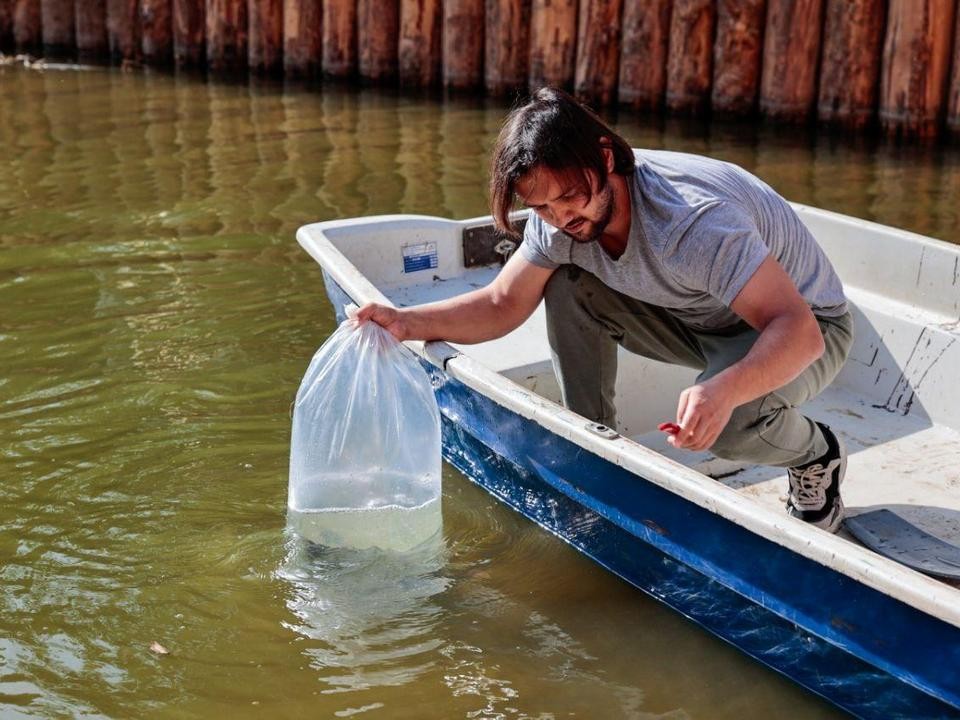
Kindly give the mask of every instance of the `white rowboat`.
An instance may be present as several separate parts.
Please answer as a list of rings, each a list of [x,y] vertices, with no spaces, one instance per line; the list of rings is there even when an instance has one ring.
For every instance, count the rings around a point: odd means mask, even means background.
[[[850,520],[839,536],[830,535],[785,515],[786,477],[781,469],[740,465],[667,445],[656,424],[673,418],[679,392],[691,383],[696,372],[621,353],[617,390],[620,427],[607,434],[561,406],[549,354],[542,306],[518,329],[504,338],[472,346],[409,343],[433,378],[444,423],[444,456],[473,481],[617,574],[763,662],[859,717],[960,717],[960,594],[955,579],[960,573],[960,247],[832,212],[793,206],[825,250],[844,282],[856,324],[854,347],[840,376],[804,410],[842,435],[851,453],[843,492]],[[345,303],[388,302],[401,307],[449,297],[489,283],[499,270],[498,241],[489,218],[455,221],[425,216],[395,215],[317,223],[300,228],[296,238],[322,267],[328,294],[341,318]]]

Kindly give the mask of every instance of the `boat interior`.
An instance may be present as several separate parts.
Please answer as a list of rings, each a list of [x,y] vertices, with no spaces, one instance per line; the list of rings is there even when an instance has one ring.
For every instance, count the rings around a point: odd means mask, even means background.
[[[850,458],[843,490],[849,520],[840,535],[960,587],[960,307],[960,248],[910,233],[798,205],[796,209],[826,251],[843,280],[855,320],[855,343],[844,369],[827,390],[802,408],[806,414],[831,426],[846,442]],[[364,276],[398,307],[439,300],[484,286],[494,278],[510,246],[495,234],[488,218],[459,222],[401,216],[325,233],[330,241]],[[674,449],[656,426],[675,419],[678,394],[695,381],[695,370],[671,366],[621,351],[617,385],[618,433],[783,512],[788,483],[784,469],[740,464],[699,452]],[[456,348],[505,377],[554,402],[560,402],[559,388],[552,369],[542,304],[522,326],[502,339]]]

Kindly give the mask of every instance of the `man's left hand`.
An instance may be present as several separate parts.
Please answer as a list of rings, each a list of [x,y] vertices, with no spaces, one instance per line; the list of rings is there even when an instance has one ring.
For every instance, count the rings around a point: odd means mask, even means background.
[[[680,427],[680,431],[667,437],[667,441],[675,447],[696,451],[705,450],[712,446],[728,423],[733,410],[736,406],[731,393],[724,382],[714,378],[703,383],[692,386],[684,390],[679,397],[677,416],[677,423]]]

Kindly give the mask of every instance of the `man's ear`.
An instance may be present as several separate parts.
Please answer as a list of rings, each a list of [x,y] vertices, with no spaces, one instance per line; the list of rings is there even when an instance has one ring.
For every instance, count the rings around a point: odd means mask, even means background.
[[[613,168],[616,167],[616,162],[613,158],[613,149],[608,145],[604,145],[601,151],[603,154],[603,159],[604,163],[607,167],[607,173],[608,175],[613,172]]]
[[[612,147],[609,141],[606,137],[600,137],[601,151],[603,153],[606,170],[608,174],[613,173],[615,166],[615,160]]]

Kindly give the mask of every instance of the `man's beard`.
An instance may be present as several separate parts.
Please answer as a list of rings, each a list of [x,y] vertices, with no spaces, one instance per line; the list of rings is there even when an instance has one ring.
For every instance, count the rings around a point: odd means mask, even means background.
[[[581,223],[577,231],[564,230],[575,242],[588,243],[596,241],[602,236],[612,219],[614,209],[613,192],[609,182],[607,182],[602,189],[598,191],[600,199],[599,213],[596,220],[589,220],[582,216],[572,223],[568,223],[567,227]]]

